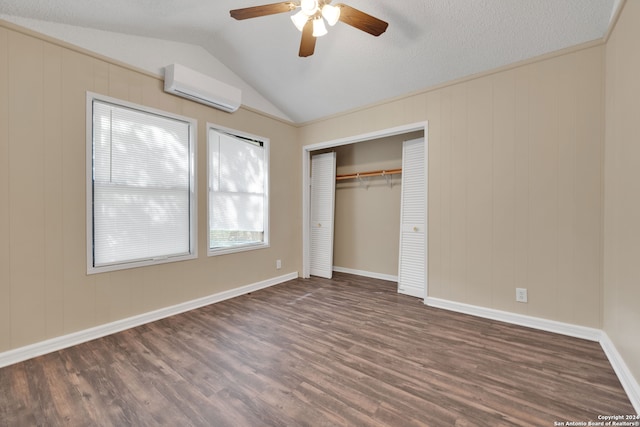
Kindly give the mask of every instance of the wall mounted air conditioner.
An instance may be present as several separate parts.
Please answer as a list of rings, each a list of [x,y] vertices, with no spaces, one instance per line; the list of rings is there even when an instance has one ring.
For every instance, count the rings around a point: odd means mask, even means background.
[[[179,64],[173,64],[165,67],[164,88],[165,92],[186,98],[228,112],[234,112],[241,106],[241,90],[193,70]]]

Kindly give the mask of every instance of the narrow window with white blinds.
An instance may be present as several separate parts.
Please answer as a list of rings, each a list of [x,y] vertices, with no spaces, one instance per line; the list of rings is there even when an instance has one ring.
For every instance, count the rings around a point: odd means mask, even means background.
[[[268,174],[269,140],[257,137],[237,134],[210,127],[208,135],[209,239],[209,255],[216,255],[265,247],[269,246],[268,219]]]
[[[197,125],[194,120],[96,95],[91,93],[88,97],[88,109],[91,115],[88,155],[88,249],[88,272],[93,273],[194,258],[196,254],[195,233],[195,190],[194,133]]]

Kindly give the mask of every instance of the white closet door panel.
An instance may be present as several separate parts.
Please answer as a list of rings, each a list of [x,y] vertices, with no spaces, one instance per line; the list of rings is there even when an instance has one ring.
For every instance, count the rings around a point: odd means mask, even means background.
[[[336,158],[335,152],[312,156],[311,165],[311,184],[310,261],[310,275],[328,278],[332,278],[333,258],[335,195]]]
[[[316,167],[321,167],[322,169],[315,172],[322,176],[312,175],[311,204],[312,206],[311,215],[311,221],[332,221],[334,216],[335,181],[335,172],[331,172],[330,165],[323,164],[320,160],[312,165],[312,169]],[[331,182],[327,181],[331,178]]]
[[[425,276],[425,256],[424,233],[411,231],[403,233],[401,237],[403,246],[403,249],[399,267],[400,271],[398,286],[398,292],[420,298],[424,298]]]
[[[421,298],[425,297],[426,275],[426,169],[424,139],[420,138],[416,140],[404,141],[403,146],[403,156],[401,202],[401,227],[398,284],[398,292]]]
[[[423,139],[406,141],[403,146],[402,198],[402,224],[419,224],[424,223],[425,215],[425,201],[426,197],[425,176],[424,145]]]
[[[312,275],[329,278],[332,278],[332,258],[332,245],[331,236],[326,231],[327,224],[325,222],[321,228],[318,224],[312,226],[311,233],[312,246],[311,248],[310,271]]]

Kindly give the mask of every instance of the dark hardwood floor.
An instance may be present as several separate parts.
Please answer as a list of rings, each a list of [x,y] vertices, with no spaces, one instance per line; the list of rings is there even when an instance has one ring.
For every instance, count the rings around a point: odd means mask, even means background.
[[[597,420],[598,415],[631,414],[635,412],[598,343],[581,340],[426,307],[421,300],[397,294],[395,283],[337,273],[333,280],[320,279],[296,280],[0,369],[0,425],[5,426],[355,426],[553,426],[555,422]]]

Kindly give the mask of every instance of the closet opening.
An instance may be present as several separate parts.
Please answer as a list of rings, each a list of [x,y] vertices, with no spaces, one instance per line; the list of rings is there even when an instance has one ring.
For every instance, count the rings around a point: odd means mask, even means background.
[[[306,146],[303,147],[303,275],[306,279],[312,275],[320,275],[312,264],[311,254],[318,249],[312,246],[313,234],[319,232],[313,228],[322,221],[312,220],[312,157],[335,153],[335,171],[333,176],[335,209],[331,250],[331,270],[398,282],[400,233],[401,229],[401,197],[403,141],[423,138],[427,133],[427,122],[413,124]]]

